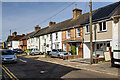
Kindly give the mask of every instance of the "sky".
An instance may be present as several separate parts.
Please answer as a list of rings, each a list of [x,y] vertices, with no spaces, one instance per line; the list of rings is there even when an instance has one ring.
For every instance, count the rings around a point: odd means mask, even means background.
[[[34,31],[34,27],[37,25],[38,25],[42,28],[47,27],[49,25],[49,21],[55,21],[56,23],[69,19],[73,17],[73,12],[71,11],[75,8],[83,9],[82,10],[82,14],[89,12],[89,3],[87,2],[2,2],[2,33],[1,32],[0,35],[2,34],[2,39],[1,41],[5,41],[10,33],[10,28],[12,32],[17,31],[18,34],[26,34],[30,32]],[[115,2],[93,2],[92,10],[94,10],[110,4]],[[74,5],[77,4],[76,6]]]

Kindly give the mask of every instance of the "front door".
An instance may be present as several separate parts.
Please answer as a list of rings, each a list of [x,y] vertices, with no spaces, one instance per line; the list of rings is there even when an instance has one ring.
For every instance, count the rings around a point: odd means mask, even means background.
[[[83,49],[81,45],[81,43],[79,43],[78,46],[78,54],[80,58],[83,58]]]

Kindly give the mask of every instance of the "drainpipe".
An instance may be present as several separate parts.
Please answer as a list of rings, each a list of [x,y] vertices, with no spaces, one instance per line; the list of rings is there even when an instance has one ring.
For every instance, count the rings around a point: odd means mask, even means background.
[[[82,25],[82,53],[83,51],[84,47],[83,49],[84,37],[84,29]],[[83,53],[82,58],[84,55]]]
[[[40,50],[40,37],[38,37],[39,39],[39,52]]]

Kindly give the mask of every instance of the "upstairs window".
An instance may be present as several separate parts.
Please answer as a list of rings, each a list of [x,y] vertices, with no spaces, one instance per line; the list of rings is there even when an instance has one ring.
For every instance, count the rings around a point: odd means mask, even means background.
[[[43,41],[45,39],[43,35],[42,37]]]
[[[90,33],[90,30],[89,25],[86,25],[86,33]]]
[[[104,31],[106,31],[106,22],[100,22],[99,25],[99,32]]]
[[[70,30],[68,30],[67,33],[67,39],[71,38],[70,37]]]
[[[56,31],[56,41],[58,38],[58,33]]]
[[[50,34],[50,40],[52,40],[52,34]]]
[[[77,31],[77,37],[80,37],[80,28],[78,28]]]

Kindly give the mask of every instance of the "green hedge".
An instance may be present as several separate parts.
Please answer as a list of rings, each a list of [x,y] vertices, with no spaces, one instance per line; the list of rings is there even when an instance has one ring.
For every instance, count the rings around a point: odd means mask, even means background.
[[[71,46],[71,50],[73,55],[76,55],[76,47],[75,46]]]

